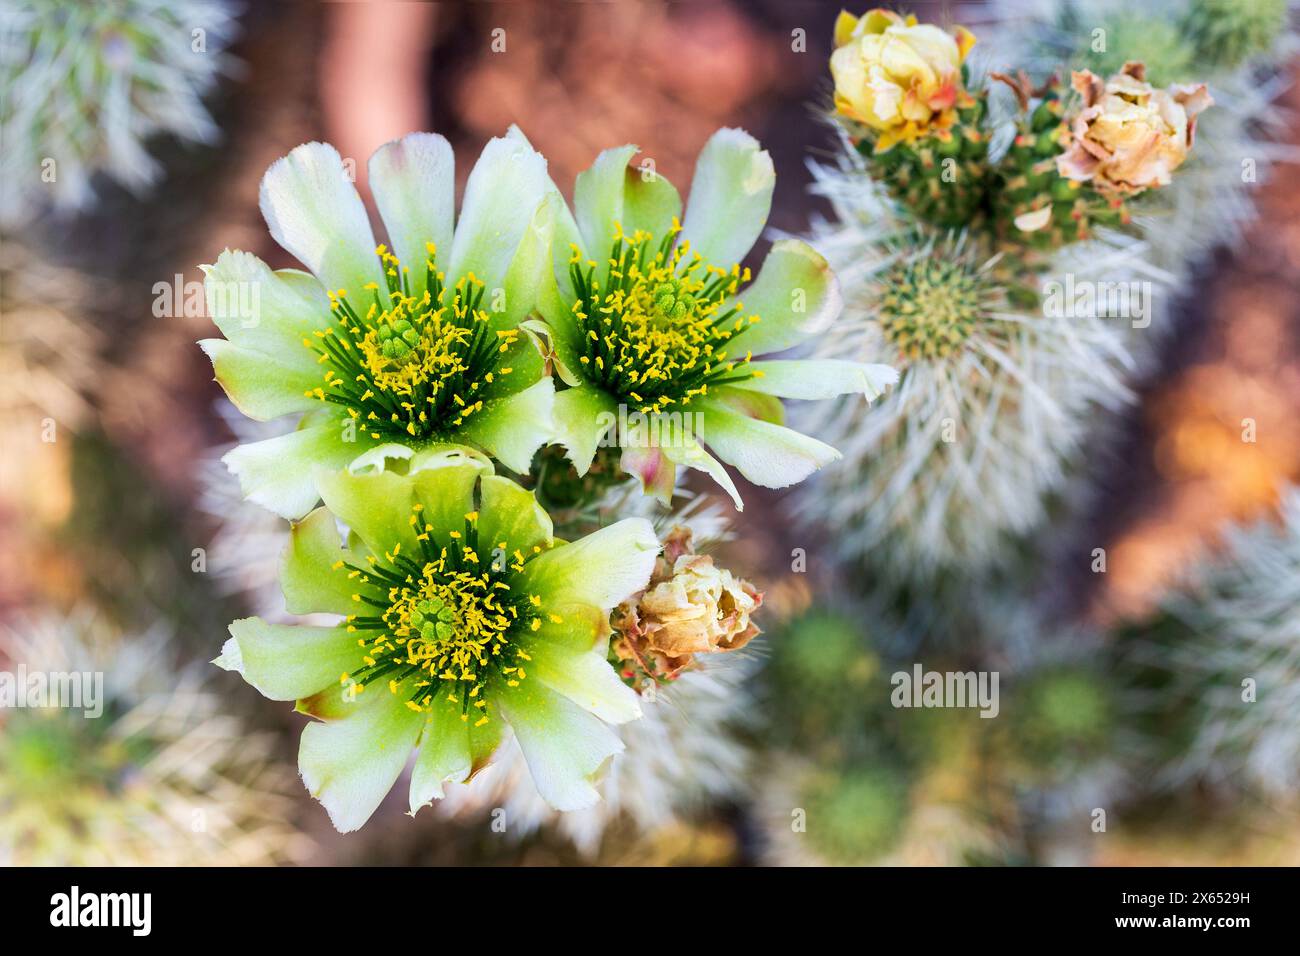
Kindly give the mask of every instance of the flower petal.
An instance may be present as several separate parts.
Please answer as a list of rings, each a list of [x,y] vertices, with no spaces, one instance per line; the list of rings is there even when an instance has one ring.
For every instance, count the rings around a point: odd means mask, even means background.
[[[712,477],[730,496],[738,511],[743,511],[743,502],[735,484],[723,465],[703,448],[693,435],[679,447],[662,450],[665,457],[676,465],[693,468],[704,472]],[[708,431],[703,434],[707,439]]]
[[[350,579],[346,568],[335,568],[336,562],[353,558],[343,547],[334,517],[326,508],[318,508],[291,526],[289,540],[281,561],[281,583],[287,611],[293,614],[323,612],[347,615],[357,612],[352,596],[361,586]]]
[[[416,500],[422,504],[424,520],[440,532],[448,530],[463,530],[465,515],[474,509],[474,487],[477,480],[493,473],[492,463],[486,456],[467,447],[455,446],[443,446],[422,450],[414,455],[409,464],[409,471],[415,484],[414,492]]]
[[[545,602],[577,602],[609,610],[647,585],[660,545],[652,525],[644,518],[628,518],[606,527],[574,542],[559,546],[538,556],[528,563],[521,575],[530,591],[539,594]]]
[[[322,378],[319,368],[304,369],[286,364],[263,352],[243,349],[224,339],[203,339],[198,343],[212,362],[215,378],[230,399],[243,414],[257,421],[264,421],[296,412],[303,412],[320,406],[319,400],[305,393],[321,384]]]
[[[441,799],[444,795],[443,784],[447,782],[462,782],[470,775],[472,763],[468,724],[461,719],[460,708],[440,698],[426,716],[422,731],[419,753],[413,768],[409,792],[410,813],[414,814],[433,799]]]
[[[571,301],[566,302],[553,274],[543,277],[536,306],[544,321],[539,327],[537,320],[529,320],[523,324],[534,331],[544,333],[551,348],[551,359],[554,364],[556,373],[565,384],[575,386],[583,384],[586,380],[583,374],[581,340],[581,333],[573,316]]]
[[[762,375],[738,384],[738,388],[786,398],[810,400],[826,399],[845,394],[861,393],[871,401],[881,395],[885,388],[898,383],[898,372],[889,366],[838,360],[778,360],[751,362],[749,369]]]
[[[582,653],[575,653],[553,645],[529,650],[532,662],[527,680],[539,680],[548,687],[562,694],[574,703],[608,723],[624,723],[641,717],[640,698],[636,692],[623,683],[607,660],[607,645]]]
[[[555,809],[563,811],[582,809],[598,801],[600,796],[593,785],[611,757],[623,750],[623,744],[616,734],[598,718],[531,677],[512,689],[499,680],[493,687],[493,697],[514,731],[539,794]]]
[[[636,146],[627,145],[602,151],[590,168],[577,176],[574,189],[574,205],[577,223],[583,238],[584,250],[598,261],[602,261],[614,238],[616,223],[628,237],[640,228],[661,239],[671,227],[674,219],[681,216],[681,201],[677,191],[667,179],[656,172],[653,167],[635,168],[628,165],[638,151]],[[566,269],[571,250],[557,247],[554,251],[557,264]]]
[[[723,128],[714,133],[701,151],[694,174],[681,239],[690,241],[692,249],[714,265],[725,268],[742,260],[761,234],[770,210],[775,180],[774,167],[770,156],[751,135],[741,129]]]
[[[342,468],[375,443],[367,435],[358,431],[353,442],[343,441],[346,422],[340,418],[322,420],[281,436],[238,446],[221,459],[238,478],[245,497],[285,518],[296,519],[306,514],[320,498],[312,475],[315,467]]]
[[[377,687],[357,695],[355,703],[334,720],[309,724],[303,731],[299,752],[299,766],[302,778],[309,792],[321,802],[338,832],[350,832],[360,828],[375,811],[404,769],[424,722],[424,715],[406,707],[403,700]]]
[[[534,331],[530,329],[523,329],[516,340],[507,346],[498,363],[499,368],[510,368],[509,374],[496,373],[494,382],[483,385],[475,394],[487,400],[516,394],[535,384],[546,374],[544,347]]]
[[[425,289],[427,243],[433,243],[440,257],[451,255],[454,219],[455,163],[452,147],[442,135],[416,132],[385,144],[375,151],[368,163],[369,183],[395,255],[409,272],[414,296],[418,297]]]
[[[494,329],[514,327],[535,310],[543,280],[549,276],[551,265],[551,247],[558,206],[562,205],[563,199],[547,193],[535,210],[516,247],[503,281],[499,298],[489,289],[487,300]]]
[[[548,547],[553,537],[553,525],[551,519],[538,503],[532,491],[527,491],[511,480],[499,476],[485,475],[480,480],[480,515],[478,524],[481,548],[495,548],[503,545],[507,556],[517,549],[526,554],[535,546]]]
[[[744,313],[759,316],[759,321],[743,330],[728,342],[728,353],[736,358],[748,353],[761,355],[786,349],[828,329],[842,311],[843,302],[838,283],[827,261],[807,243],[799,240],[778,240],[773,245],[756,279],[737,299],[745,305]],[[721,307],[729,310],[735,302],[727,302]]]
[[[261,183],[259,204],[273,238],[321,280],[330,293],[344,288],[356,299],[360,299],[363,287],[370,282],[382,282],[383,276],[374,250],[376,244],[367,213],[335,147],[314,141],[297,147],[269,168]]]
[[[544,376],[533,385],[515,394],[486,402],[484,407],[470,416],[462,429],[462,434],[517,473],[524,474],[529,470],[534,453],[552,437],[554,429],[552,413],[554,398],[554,385],[550,376]]]
[[[670,504],[676,485],[676,465],[663,448],[653,445],[629,445],[622,448],[620,459],[620,467],[622,471],[641,480],[642,490],[666,506]]]
[[[420,470],[411,475],[400,475],[389,471],[354,474],[347,471],[317,471],[316,482],[326,507],[358,535],[374,556],[392,553],[395,547],[409,555],[419,553],[420,545],[411,521],[416,503],[422,504],[424,522],[434,525],[435,533],[462,528],[465,514],[473,510],[472,486],[483,469],[478,462],[464,456]]]
[[[613,397],[592,385],[566,389],[556,394],[554,405],[555,441],[565,447],[570,461],[580,476],[585,475],[589,469],[602,440],[614,425],[617,413],[617,405]]]
[[[228,628],[235,646],[218,659],[219,665],[239,672],[247,682],[268,698],[274,700],[295,700],[313,695],[339,683],[340,677],[354,669],[361,661],[355,633],[349,633],[344,626],[324,627],[300,625],[274,625],[255,617],[233,621]]]
[[[546,172],[546,162],[528,143],[519,131],[513,127],[505,136],[491,139],[485,147],[466,184],[460,219],[456,226],[446,273],[451,283],[471,272],[487,284],[489,292],[503,283],[521,241],[532,223],[539,204],[548,194],[550,182]]]
[[[708,403],[703,439],[721,461],[734,465],[745,478],[755,484],[771,488],[781,488],[799,482],[821,467],[842,457],[833,447],[786,427],[736,414],[717,404]]]
[[[203,267],[207,312],[225,337],[240,348],[263,352],[288,365],[316,371],[317,385],[321,376],[317,352],[305,346],[303,340],[332,324],[329,299],[319,280],[307,273],[297,270],[273,270],[253,254],[226,249],[213,265]]]
[[[563,602],[548,602],[546,606],[548,616],[541,619],[539,629],[529,635],[529,649],[535,647],[543,651],[553,647],[567,654],[584,654],[592,652],[598,645],[601,653],[607,652],[610,632],[610,612],[585,603]],[[553,612],[560,620],[549,617]]]

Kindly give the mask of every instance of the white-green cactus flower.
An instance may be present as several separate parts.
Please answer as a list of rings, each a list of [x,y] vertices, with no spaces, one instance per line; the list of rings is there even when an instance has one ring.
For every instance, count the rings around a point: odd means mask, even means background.
[[[713,135],[700,154],[685,218],[676,188],[649,167],[628,167],[637,147],[629,145],[607,150],[575,182],[573,215],[561,211],[554,230],[552,282],[543,284],[538,303],[552,347],[555,372],[569,386],[555,396],[556,431],[580,475],[587,471],[599,446],[617,444],[622,450],[621,467],[661,499],[670,498],[678,465],[700,469],[715,478],[741,507],[740,493],[720,462],[731,464],[752,483],[777,488],[796,483],[839,456],[834,448],[783,426],[782,398],[823,399],[853,392],[874,398],[897,377],[889,367],[838,360],[759,360],[755,357],[794,347],[831,326],[842,306],[837,282],[824,258],[802,240],[776,241],[755,280],[739,264],[759,237],[769,213],[775,180],[772,159],[747,132],[724,128]]]
[[[610,610],[647,584],[660,544],[646,519],[625,519],[569,544],[553,538],[551,521],[532,495],[507,479],[491,474],[485,462],[454,449],[420,452],[408,473],[317,471],[324,505],[293,526],[280,573],[287,606],[292,613],[329,612],[343,617],[333,626],[273,625],[255,617],[234,622],[218,665],[235,670],[269,699],[297,701],[297,710],[320,719],[304,729],[299,758],[301,777],[340,831],[356,830],[372,815],[419,747],[408,795],[411,812],[442,796],[444,782],[465,782],[486,764],[512,729],[540,795],[557,810],[581,809],[599,798],[593,782],[622,744],[610,725],[640,716],[637,694],[622,682],[607,661]],[[351,528],[347,543],[340,543],[336,517]]]
[[[429,446],[452,444],[483,450],[513,470],[526,472],[534,452],[550,436],[553,387],[535,342],[518,324],[530,312],[547,262],[553,212],[545,161],[513,126],[505,136],[490,140],[469,177],[459,218],[453,223],[455,178],[452,148],[442,136],[417,132],[380,147],[369,160],[370,182],[390,243],[377,246],[366,211],[337,150],[323,143],[306,143],[272,165],[262,181],[260,205],[274,239],[312,271],[273,270],[251,253],[226,251],[205,271],[208,311],[226,338],[200,342],[213,363],[217,379],[241,412],[257,420],[299,415],[298,426],[275,438],[236,448],[225,459],[249,499],[287,518],[301,518],[317,501],[313,467],[344,468],[364,454],[403,459]]]

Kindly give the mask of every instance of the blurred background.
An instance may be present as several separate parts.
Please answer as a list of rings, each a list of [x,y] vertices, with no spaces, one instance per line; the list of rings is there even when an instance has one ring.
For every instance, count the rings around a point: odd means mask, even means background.
[[[227,247],[251,251],[277,267],[297,265],[271,240],[257,208],[258,184],[267,166],[303,141],[326,140],[354,162],[366,198],[365,160],[380,143],[421,128],[451,140],[462,180],[485,141],[517,122],[565,191],[602,148],[633,141],[684,192],[700,147],[718,126],[744,126],[770,150],[778,173],[771,228],[801,234],[832,210],[810,187],[808,160],[826,160],[839,147],[824,115],[836,4],[778,0],[491,3],[2,0],[6,199],[0,206],[0,615],[0,671],[52,661],[102,663],[111,709],[93,730],[0,709],[0,858],[13,862],[430,864],[1089,863],[1105,864],[1300,863],[1300,825],[1291,788],[1222,788],[1201,772],[1152,793],[1132,786],[1145,752],[1078,673],[1025,690],[1037,715],[1027,729],[946,712],[888,711],[883,618],[865,616],[873,581],[834,569],[824,533],[795,522],[781,494],[749,488],[724,563],[766,591],[761,638],[727,705],[728,738],[697,772],[731,775],[725,787],[705,779],[691,808],[611,818],[581,837],[552,824],[505,835],[492,827],[492,798],[410,818],[390,802],[361,833],[338,836],[295,778],[300,717],[211,666],[234,617],[283,614],[274,577],[283,523],[239,501],[238,486],[216,459],[236,441],[258,433],[226,403],[195,340],[210,335],[198,269]],[[1138,397],[1090,440],[1073,495],[1077,519],[1058,530],[1049,596],[1059,612],[1044,640],[1105,631],[1111,649],[1131,631],[1165,626],[1167,594],[1190,569],[1222,552],[1225,531],[1276,518],[1286,485],[1300,476],[1300,166],[1282,160],[1250,192],[1258,215],[1240,240],[1198,260],[1176,290],[1175,325],[1131,382]],[[1296,61],[1284,59],[1259,81],[1275,84],[1270,141],[1283,151],[1300,146]],[[1088,840],[1090,817],[1057,813],[1061,773],[1093,779],[1115,812],[1105,838]],[[921,21],[968,24],[981,38],[1017,16],[1017,4],[909,3]],[[1275,742],[1272,761],[1300,760],[1300,708],[1286,709],[1277,725],[1246,731]],[[834,741],[859,736],[890,740],[866,766],[842,773]],[[790,826],[794,807],[833,821],[849,859]],[[1300,692],[1300,635],[1294,627],[1273,660],[1280,686]],[[1300,591],[1297,550],[1258,570],[1273,593]],[[1176,707],[1149,683],[1142,706],[1159,721]],[[1109,557],[1104,575],[1076,556],[1099,546]],[[843,702],[826,714],[797,706],[802,697]],[[700,717],[688,732],[719,735],[722,718]],[[1017,629],[1019,612],[996,611],[992,628]],[[944,653],[962,662],[962,633],[947,633]],[[50,157],[57,178],[23,190]],[[790,566],[794,548],[807,551],[807,571]],[[1256,422],[1256,441],[1242,443],[1243,419]]]

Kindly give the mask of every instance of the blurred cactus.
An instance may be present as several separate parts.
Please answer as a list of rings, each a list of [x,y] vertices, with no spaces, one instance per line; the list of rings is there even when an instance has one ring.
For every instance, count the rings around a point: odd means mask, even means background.
[[[909,779],[899,766],[876,762],[838,763],[826,760],[812,766],[786,758],[769,778],[777,782],[766,789],[761,810],[767,839],[766,858],[772,864],[782,866],[866,865],[878,861],[900,842],[910,811]]]
[[[1288,12],[1288,0],[1190,0],[1182,23],[1183,31],[1194,47],[1197,61],[1218,67],[1234,69],[1252,57],[1267,53],[1285,31]]]
[[[1300,784],[1300,727],[1294,718],[1300,698],[1300,491],[1290,490],[1284,498],[1280,522],[1266,520],[1230,531],[1223,553],[1207,557],[1163,603],[1161,614],[1151,623],[1132,625],[1121,646],[1136,708],[1147,716],[1159,766],[1157,782],[1171,787],[1199,780],[1221,788],[1254,790],[1278,798],[1293,799]]]
[[[0,11],[0,84],[6,93],[0,104],[0,134],[6,145],[0,169],[0,223],[15,225],[36,212],[47,201],[60,211],[73,212],[87,206],[94,196],[92,180],[100,172],[140,194],[156,180],[161,171],[144,146],[152,136],[167,132],[187,142],[213,143],[219,134],[202,101],[228,66],[226,50],[238,27],[229,0],[104,0],[92,4],[75,0],[5,0]]]
[[[842,746],[847,739],[863,734],[864,714],[887,700],[888,688],[881,664],[860,621],[844,613],[818,609],[783,623],[770,638],[770,657],[766,666],[768,724],[772,738],[799,750],[823,745]]]
[[[1114,690],[1100,674],[1086,665],[1049,666],[1041,672],[1032,674],[1013,687],[1005,706],[1012,746],[1023,767],[1041,777],[1059,777],[1066,774],[1077,774],[1104,755],[1112,744],[1116,721]]]
[[[1126,6],[1106,12],[1100,18],[1084,16],[1077,8],[1063,14],[1062,33],[1076,38],[1077,52],[1068,58],[1069,68],[1088,69],[1103,76],[1119,72],[1127,61],[1138,60],[1144,63],[1151,81],[1158,85],[1183,82],[1205,72],[1208,65],[1199,57],[1196,43],[1172,16],[1166,17],[1148,10],[1135,10]]]
[[[293,779],[279,777],[270,760],[268,737],[248,733],[240,722],[220,713],[219,699],[193,667],[177,672],[171,665],[172,647],[156,633],[130,637],[118,635],[86,611],[67,617],[45,617],[19,623],[0,633],[0,656],[9,671],[22,667],[26,673],[102,675],[101,715],[64,706],[0,709],[0,858],[13,865],[112,865],[116,866],[253,865],[300,861],[311,846],[291,825]]]
[[[817,357],[884,361],[899,367],[900,383],[872,408],[845,402],[795,410],[811,419],[803,425],[841,450],[845,460],[796,491],[798,514],[835,531],[834,544],[843,559],[866,562],[896,581],[926,579],[941,567],[990,565],[1011,557],[1005,539],[1034,530],[1046,512],[1048,495],[1061,485],[1098,408],[1116,408],[1130,397],[1121,377],[1128,360],[1121,323],[1086,314],[1050,311],[1040,304],[1037,283],[1023,277],[1000,278],[1001,257],[983,258],[972,242],[894,239],[869,210],[878,200],[874,187],[839,169],[818,168],[819,187],[834,201],[839,222],[816,227],[812,239],[839,273],[847,305],[840,321],[816,343]],[[1109,236],[1104,241],[1072,247],[1043,266],[1044,274],[1086,284],[1115,279],[1138,266],[1141,245],[1123,237]]]

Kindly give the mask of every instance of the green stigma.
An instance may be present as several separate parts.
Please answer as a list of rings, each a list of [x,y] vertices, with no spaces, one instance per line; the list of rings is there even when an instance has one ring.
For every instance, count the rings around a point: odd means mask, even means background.
[[[760,317],[744,314],[740,302],[728,306],[740,285],[749,281],[751,275],[737,264],[724,270],[691,253],[688,242],[672,245],[680,229],[676,224],[658,243],[650,233],[639,231],[629,238],[618,228],[608,260],[608,276],[602,286],[595,262],[583,262],[576,249],[569,273],[578,297],[571,308],[582,338],[581,362],[584,375],[636,411],[648,414],[667,411],[707,395],[709,388],[742,382],[752,377],[749,355],[735,356],[728,353],[727,343]]]
[[[485,286],[471,272],[449,288],[436,265],[436,248],[429,243],[424,293],[413,296],[408,271],[382,244],[376,251],[385,274],[386,292],[373,282],[366,287],[373,300],[362,315],[342,290],[330,295],[335,324],[303,341],[324,367],[324,385],[308,391],[306,395],[341,406],[373,439],[430,440],[447,436],[483,407],[483,390],[513,369],[501,365],[503,355],[518,338],[518,330],[494,330],[487,312],[482,307]]]

